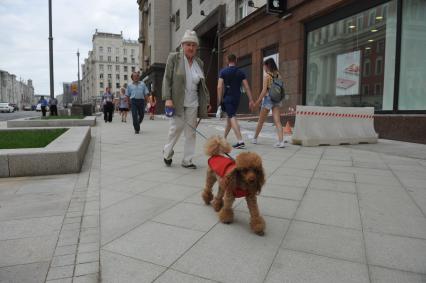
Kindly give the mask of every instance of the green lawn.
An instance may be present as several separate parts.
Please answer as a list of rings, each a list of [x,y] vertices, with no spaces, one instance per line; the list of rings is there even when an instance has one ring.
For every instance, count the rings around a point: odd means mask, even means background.
[[[39,148],[47,146],[51,142],[65,132],[68,129],[45,129],[41,130],[22,130],[4,131],[0,131],[0,149],[5,149],[28,148]]]
[[[42,117],[40,118],[44,120],[48,120],[65,119],[84,119],[84,116],[48,116],[44,117]]]

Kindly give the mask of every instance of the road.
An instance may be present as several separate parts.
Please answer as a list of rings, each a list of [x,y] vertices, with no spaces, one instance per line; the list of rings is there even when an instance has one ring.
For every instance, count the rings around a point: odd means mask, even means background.
[[[41,116],[41,112],[31,111],[15,111],[17,112],[9,113],[0,113],[0,121],[6,121],[20,118],[31,117]]]

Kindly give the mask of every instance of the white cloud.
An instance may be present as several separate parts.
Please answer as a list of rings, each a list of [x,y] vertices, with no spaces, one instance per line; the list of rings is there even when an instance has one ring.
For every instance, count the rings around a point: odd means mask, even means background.
[[[80,49],[80,64],[83,63],[88,53],[92,48],[92,36],[96,29],[103,32],[119,33],[123,30],[123,35],[126,39],[130,38],[136,40],[138,36],[138,8],[136,0],[52,0],[53,9],[53,26],[54,68],[55,94],[62,94],[62,82],[77,80],[77,49]],[[23,79],[32,79],[37,94],[49,94],[49,83],[48,0],[0,0],[0,60],[0,69],[10,72]]]

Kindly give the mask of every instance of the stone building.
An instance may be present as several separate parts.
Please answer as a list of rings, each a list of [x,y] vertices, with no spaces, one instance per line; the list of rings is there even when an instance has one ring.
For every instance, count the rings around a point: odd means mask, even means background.
[[[221,43],[217,34],[241,20],[261,6],[265,4],[265,0],[250,1],[246,0],[219,0],[215,1],[193,0],[138,0],[140,15],[139,19],[140,25],[140,34],[138,40],[140,44],[140,61],[144,79],[158,97],[161,98],[161,86],[166,60],[169,53],[179,49],[181,37],[187,29],[195,30],[200,38],[200,56],[205,64],[205,70],[208,79],[207,84],[211,94],[212,107],[216,107],[216,83],[222,54],[218,52]],[[156,111],[163,111],[160,104]]]
[[[26,82],[21,80],[17,80],[16,75],[8,73],[7,71],[0,70],[0,102],[7,102],[15,104],[18,106],[19,110],[23,110],[24,106],[31,106],[34,94],[34,89],[31,78]]]
[[[81,83],[82,99],[82,103],[90,103],[94,101],[105,92],[105,88],[110,86],[112,93],[118,93],[121,87],[125,84],[129,82],[132,71],[139,71],[139,46],[137,41],[124,39],[122,33],[116,34],[96,31],[92,38],[93,48],[88,54],[88,58],[84,59],[84,63],[82,66],[82,79]]]

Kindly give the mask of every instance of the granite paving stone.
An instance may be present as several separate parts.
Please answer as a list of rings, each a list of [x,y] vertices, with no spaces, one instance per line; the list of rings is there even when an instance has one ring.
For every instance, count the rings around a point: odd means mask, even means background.
[[[374,283],[422,283],[426,282],[426,274],[420,274],[408,272],[392,269],[374,266],[370,266],[371,282]]]
[[[0,282],[11,283],[44,283],[45,279],[49,266],[49,262],[36,262],[38,263],[33,263],[21,265],[17,265],[5,267],[0,267]]]
[[[158,283],[167,283],[171,282],[178,283],[213,283],[217,281],[212,281],[207,279],[191,275],[180,272],[170,269],[169,268],[166,272],[161,275],[158,279],[153,282]]]

